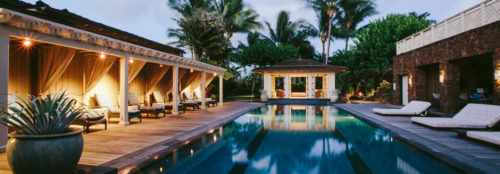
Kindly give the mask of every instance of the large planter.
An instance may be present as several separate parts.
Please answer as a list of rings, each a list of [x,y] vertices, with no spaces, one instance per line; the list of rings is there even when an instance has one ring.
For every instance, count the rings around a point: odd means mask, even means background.
[[[337,102],[339,98],[339,96],[337,95],[331,95],[330,97],[330,101],[333,102]]]
[[[263,102],[267,102],[268,100],[268,96],[266,95],[262,95],[260,96],[261,98],[262,103]]]
[[[9,134],[10,138],[7,145],[7,155],[8,163],[15,174],[43,173],[72,173],[79,161],[83,148],[83,141],[82,130],[76,129],[70,129],[67,133],[47,135],[21,135],[15,132]]]

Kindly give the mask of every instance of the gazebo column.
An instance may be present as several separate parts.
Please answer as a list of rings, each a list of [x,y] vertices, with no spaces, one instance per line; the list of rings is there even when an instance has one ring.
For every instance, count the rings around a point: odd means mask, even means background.
[[[312,74],[308,74],[307,79],[307,94],[309,99],[314,98],[314,83],[313,83],[314,81],[313,76]]]
[[[266,73],[263,75],[264,79],[264,88],[265,92],[268,97],[269,98],[273,97],[271,96],[271,92],[272,88],[270,87],[272,86],[271,79],[271,74],[267,73]]]
[[[327,86],[327,96],[325,97],[329,98],[330,96],[336,88],[335,87],[335,73],[328,73],[326,78]]]
[[[10,38],[8,33],[4,33],[3,31],[0,31],[0,104],[4,104],[8,103],[8,86],[9,66],[9,46]],[[5,152],[8,139],[8,130],[6,126],[2,125],[0,125],[0,152]]]
[[[223,104],[223,73],[219,75],[219,105],[222,106]]]
[[[205,103],[206,97],[206,72],[203,71],[201,75],[201,84],[200,88],[201,92],[201,108],[204,109],[206,108],[206,101]]]
[[[290,98],[290,93],[291,95],[290,90],[291,90],[290,87],[290,75],[288,74],[286,74],[284,78],[284,98]]]
[[[173,75],[172,77],[173,81],[172,86],[173,84],[172,91],[172,115],[177,115],[179,114],[178,107],[178,102],[179,96],[178,98],[179,85],[179,81],[178,66],[173,66]]]
[[[120,65],[119,63],[120,69],[120,76],[119,74],[120,80],[120,92],[119,96],[120,114],[120,119],[119,124],[122,125],[129,125],[128,104],[128,84],[129,64],[129,60],[132,57],[126,56],[122,58],[120,58]]]

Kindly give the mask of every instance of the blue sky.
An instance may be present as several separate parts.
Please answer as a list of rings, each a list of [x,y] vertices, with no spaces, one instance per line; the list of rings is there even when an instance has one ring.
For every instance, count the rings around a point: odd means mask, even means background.
[[[153,40],[162,43],[168,43],[174,40],[174,38],[168,38],[166,32],[167,28],[175,28],[176,24],[172,18],[179,18],[178,14],[167,6],[167,0],[44,0],[44,2],[55,8],[62,9],[66,8],[70,11],[95,21]],[[472,6],[483,1],[481,0],[375,0],[377,12],[379,13],[366,19],[361,26],[371,21],[391,13],[406,13],[414,11],[418,13],[428,12],[431,14],[430,18],[439,21],[443,20]],[[306,6],[303,0],[244,0],[247,7],[254,9],[260,15],[259,21],[267,21],[274,25],[278,14],[282,9],[290,12],[292,20],[304,19],[317,27],[317,22],[314,11]],[[341,40],[334,40],[332,51],[339,49],[343,49],[345,43]],[[232,41],[235,45],[240,41],[245,41],[246,34],[235,34]],[[310,39],[317,51],[321,51],[321,43],[319,39]],[[30,3],[34,3],[38,0],[23,0]],[[267,29],[263,29],[263,33],[267,34]],[[185,55],[185,57],[190,57],[190,55]]]

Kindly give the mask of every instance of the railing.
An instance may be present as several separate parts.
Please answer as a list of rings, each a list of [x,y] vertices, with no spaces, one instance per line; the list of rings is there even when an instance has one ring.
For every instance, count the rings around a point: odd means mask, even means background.
[[[417,49],[424,46],[456,35],[482,26],[495,22],[500,20],[500,0],[485,0],[485,1],[459,13],[445,20],[435,24],[412,35],[404,39],[397,42],[397,55]]]

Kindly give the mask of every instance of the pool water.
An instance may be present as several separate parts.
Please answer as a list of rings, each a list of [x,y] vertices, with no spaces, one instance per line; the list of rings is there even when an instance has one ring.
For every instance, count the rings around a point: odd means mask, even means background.
[[[435,173],[461,173],[452,167],[394,138],[388,133],[372,126],[332,106],[282,105],[267,105],[239,117],[227,125],[211,130],[199,138],[188,143],[182,148],[177,149],[165,158],[140,171],[140,173],[198,173],[202,174],[215,173],[246,173],[251,174],[270,173],[299,174],[330,173]]]

